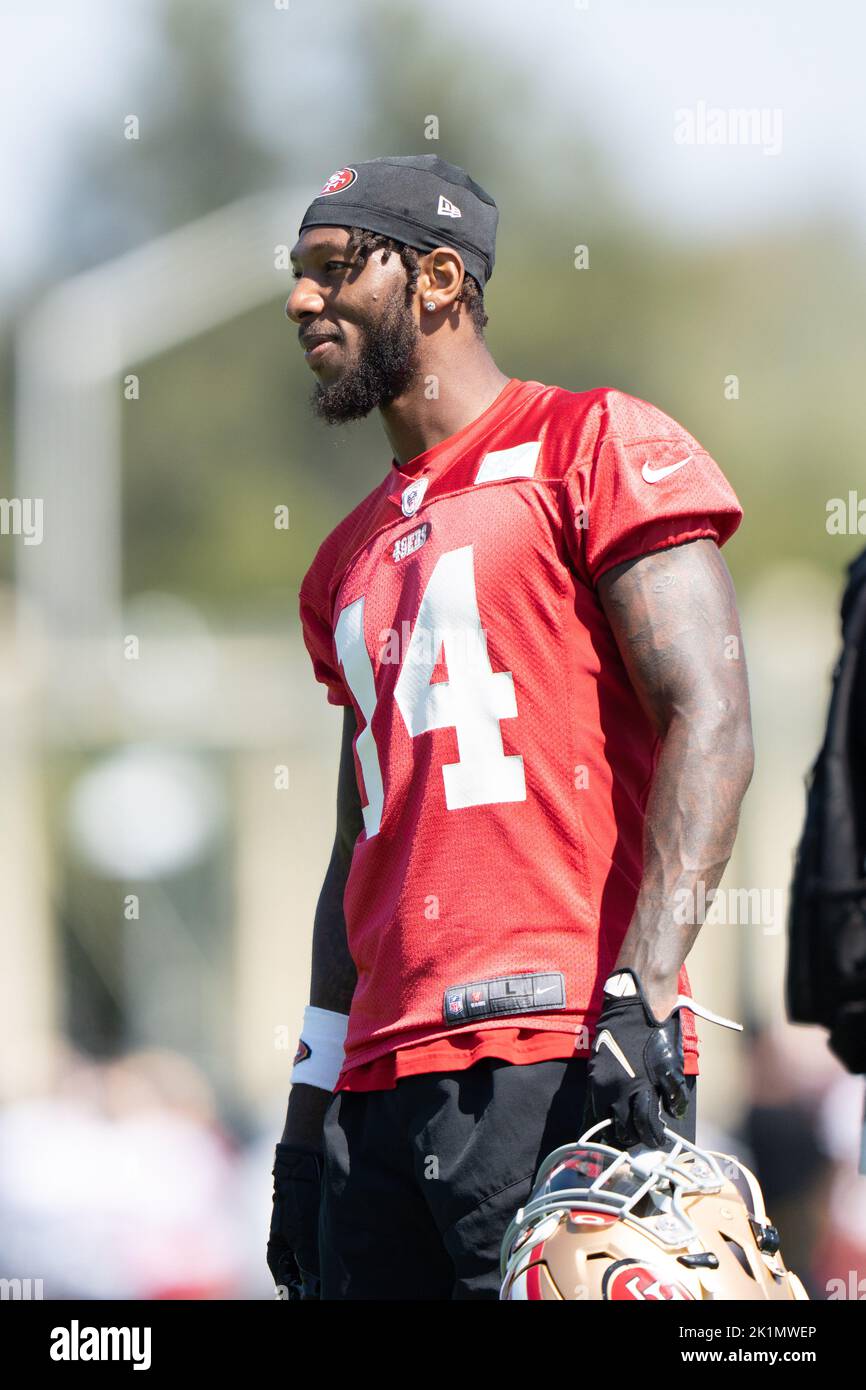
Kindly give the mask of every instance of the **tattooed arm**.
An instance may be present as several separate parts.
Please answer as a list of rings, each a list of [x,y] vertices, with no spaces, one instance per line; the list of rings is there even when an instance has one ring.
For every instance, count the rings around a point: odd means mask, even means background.
[[[346,706],[344,716],[337,798],[337,828],[330,861],[325,876],[314,919],[310,1004],[333,1012],[348,1014],[356,983],[356,971],[348,949],[343,904],[343,897],[355,842],[363,826],[363,818],[354,765],[353,745],[356,723],[353,708]],[[297,1083],[291,1089],[282,1142],[316,1148],[320,1146],[323,1115],[333,1093],[310,1085]]]
[[[598,593],[636,693],[663,742],[647,806],[644,834],[644,869],[635,910],[615,965],[632,968],[640,975],[649,1003],[658,1018],[666,1018],[676,999],[678,973],[700,929],[697,911],[688,914],[696,924],[678,922],[676,910],[685,889],[695,903],[701,883],[707,895],[717,886],[732,851],[741,802],[752,776],[753,756],[747,676],[732,580],[717,545],[711,539],[702,539],[630,561],[607,572],[598,583]]]

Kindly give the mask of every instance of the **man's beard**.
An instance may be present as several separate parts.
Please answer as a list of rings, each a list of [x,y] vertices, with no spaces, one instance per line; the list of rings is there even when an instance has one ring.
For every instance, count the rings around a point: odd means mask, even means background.
[[[339,379],[326,387],[316,382],[311,401],[314,412],[328,424],[338,424],[366,417],[373,409],[385,406],[407,390],[420,374],[419,348],[421,335],[405,300],[405,290],[398,288],[379,319],[368,324],[362,331],[354,359],[348,363]]]

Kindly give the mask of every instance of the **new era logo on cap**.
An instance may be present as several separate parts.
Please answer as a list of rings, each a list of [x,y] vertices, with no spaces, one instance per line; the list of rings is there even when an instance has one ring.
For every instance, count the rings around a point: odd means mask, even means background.
[[[462,217],[461,210],[447,198],[443,195],[440,195],[438,200],[437,215],[442,216],[448,216],[454,218],[458,218]]]

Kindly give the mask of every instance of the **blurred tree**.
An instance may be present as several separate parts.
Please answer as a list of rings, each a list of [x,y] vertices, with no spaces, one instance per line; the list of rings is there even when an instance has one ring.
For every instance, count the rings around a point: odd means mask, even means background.
[[[128,111],[118,111],[116,122],[82,133],[77,158],[72,161],[68,181],[60,192],[61,257],[64,271],[87,267],[274,182],[278,161],[273,151],[248,124],[239,10],[230,0],[162,0],[155,46],[138,72],[130,74]],[[124,122],[130,114],[139,120],[138,139],[125,138]]]
[[[804,556],[836,572],[863,542],[858,536],[828,540],[825,525],[828,458],[838,495],[861,484],[858,395],[866,354],[859,325],[866,305],[863,253],[834,218],[777,225],[714,245],[678,242],[634,213],[623,167],[614,165],[594,137],[599,113],[580,109],[581,54],[576,52],[574,92],[549,92],[521,55],[450,31],[444,48],[441,14],[394,0],[299,5],[288,14],[216,0],[163,0],[155,43],[129,78],[129,107],[109,129],[83,131],[63,195],[55,272],[88,266],[258,188],[309,184],[311,196],[330,171],[347,161],[389,153],[431,152],[464,166],[495,195],[501,212],[496,271],[487,292],[489,344],[504,371],[580,390],[608,384],[651,400],[678,418],[716,455],[744,502],[748,519],[728,551],[737,579],[748,579],[779,559]],[[278,618],[294,607],[293,592],[322,536],[380,479],[390,459],[377,418],[329,431],[306,408],[312,383],[277,297],[273,303],[179,348],[143,370],[142,400],[125,411],[125,577],[127,590],[173,586],[233,621]],[[290,533],[273,532],[273,507],[290,507]],[[122,121],[131,112],[142,122],[139,141],[124,140]],[[265,68],[277,77],[268,94],[258,89]],[[588,247],[588,268],[574,266],[577,246]],[[737,377],[739,397],[726,396],[725,382]]]

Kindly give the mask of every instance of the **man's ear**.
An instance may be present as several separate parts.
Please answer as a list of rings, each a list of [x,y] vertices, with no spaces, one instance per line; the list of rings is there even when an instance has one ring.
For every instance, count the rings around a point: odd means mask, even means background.
[[[450,310],[461,291],[465,276],[465,269],[460,254],[451,247],[439,247],[419,258],[419,271],[417,288],[422,304],[434,303],[437,309]]]

